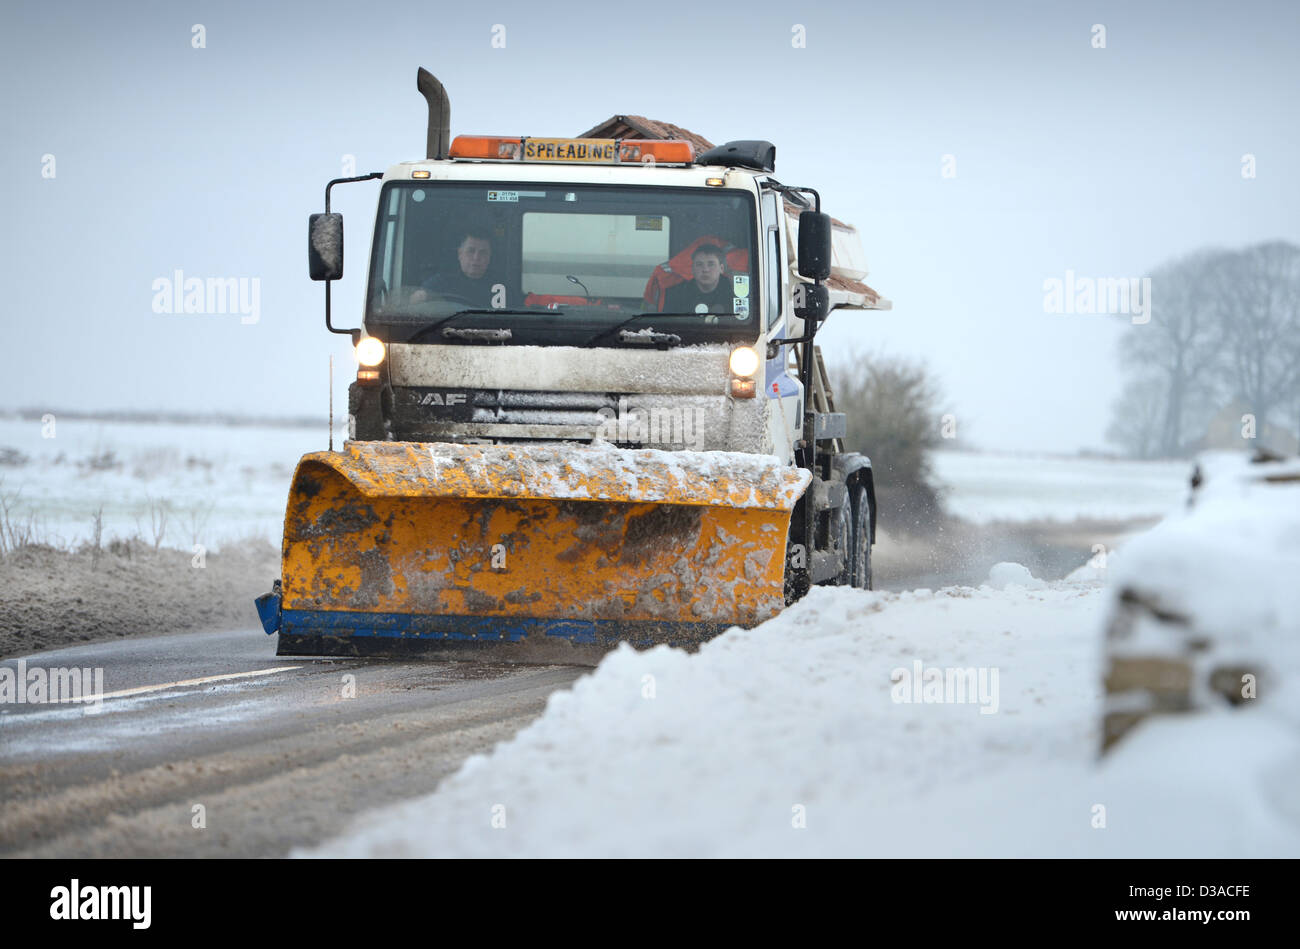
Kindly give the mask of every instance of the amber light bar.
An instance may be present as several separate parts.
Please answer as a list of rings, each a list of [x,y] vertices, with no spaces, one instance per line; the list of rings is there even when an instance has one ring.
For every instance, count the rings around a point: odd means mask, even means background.
[[[475,136],[460,135],[454,139],[448,155],[454,159],[602,164],[634,163],[639,164],[691,164],[695,158],[691,143],[683,140],[581,139]]]

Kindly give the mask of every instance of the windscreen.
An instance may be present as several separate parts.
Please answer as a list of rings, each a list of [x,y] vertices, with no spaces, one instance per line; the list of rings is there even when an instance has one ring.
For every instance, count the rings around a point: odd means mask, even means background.
[[[757,281],[753,268],[754,209],[751,195],[739,190],[496,183],[389,182],[382,193],[367,300],[366,322],[369,333],[394,341],[542,345],[668,345],[757,337],[759,323]]]

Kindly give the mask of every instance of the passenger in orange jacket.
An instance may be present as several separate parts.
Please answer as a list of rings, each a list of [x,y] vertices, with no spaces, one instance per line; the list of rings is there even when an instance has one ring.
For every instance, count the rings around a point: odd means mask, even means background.
[[[732,287],[726,277],[726,262],[724,250],[716,244],[704,243],[695,249],[691,257],[693,279],[670,288],[666,291],[664,313],[733,313]]]

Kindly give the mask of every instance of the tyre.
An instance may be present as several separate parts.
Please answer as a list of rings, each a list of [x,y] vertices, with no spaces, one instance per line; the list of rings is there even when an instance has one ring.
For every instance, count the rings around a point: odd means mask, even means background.
[[[847,586],[852,585],[854,548],[853,515],[850,497],[846,497],[844,505],[838,509],[831,512],[831,534],[830,541],[833,550],[839,553],[842,568],[838,576],[832,581],[833,585]]]
[[[852,536],[851,585],[856,588],[867,590],[872,589],[871,539],[871,515],[869,494],[864,486],[859,485],[852,489],[852,517],[853,521]]]
[[[786,606],[793,604],[807,594],[812,585],[807,552],[800,540],[802,536],[802,524],[797,513],[792,517],[787,540],[784,589]]]

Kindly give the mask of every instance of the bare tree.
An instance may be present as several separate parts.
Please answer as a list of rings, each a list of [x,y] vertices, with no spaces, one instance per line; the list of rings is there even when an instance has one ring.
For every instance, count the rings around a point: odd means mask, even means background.
[[[1203,250],[1159,267],[1151,273],[1150,320],[1143,324],[1132,324],[1121,340],[1120,361],[1129,374],[1145,381],[1126,391],[1132,396],[1141,388],[1143,399],[1159,398],[1159,427],[1153,452],[1144,455],[1177,456],[1184,453],[1189,442],[1202,430],[1204,419],[1195,409],[1212,403],[1220,352],[1221,304],[1208,290],[1215,281],[1211,270],[1224,251]],[[1126,398],[1116,412],[1131,413],[1135,405]],[[1117,418],[1118,431],[1125,431],[1125,425]]]
[[[97,508],[92,517],[91,540],[92,569],[97,568],[102,552],[103,522],[103,506],[101,503]]]
[[[215,502],[210,502],[205,505],[200,502],[196,503],[185,511],[186,519],[186,525],[192,545],[198,545],[215,506]]]
[[[1213,414],[1232,398],[1241,398],[1255,415],[1261,430],[1274,414],[1289,414],[1300,399],[1300,247],[1276,241],[1235,251],[1205,249],[1158,267],[1151,274],[1151,317],[1148,323],[1132,325],[1121,339],[1120,361],[1129,381],[1115,407],[1115,418],[1107,437],[1141,457],[1178,457],[1194,449]],[[1153,446],[1151,426],[1159,419]]]
[[[5,492],[0,480],[0,558],[18,551],[25,547],[34,546],[45,542],[47,535],[38,523],[35,511],[19,512],[21,489],[13,492]]]
[[[156,551],[160,546],[166,532],[171,508],[170,503],[165,499],[155,499],[150,496],[148,497],[151,535],[153,539],[153,547]]]
[[[1224,358],[1220,376],[1232,395],[1241,398],[1255,416],[1260,429],[1278,413],[1289,413],[1300,389],[1300,248],[1283,242],[1269,242],[1223,257],[1214,269],[1214,297],[1224,313],[1220,328]]]

